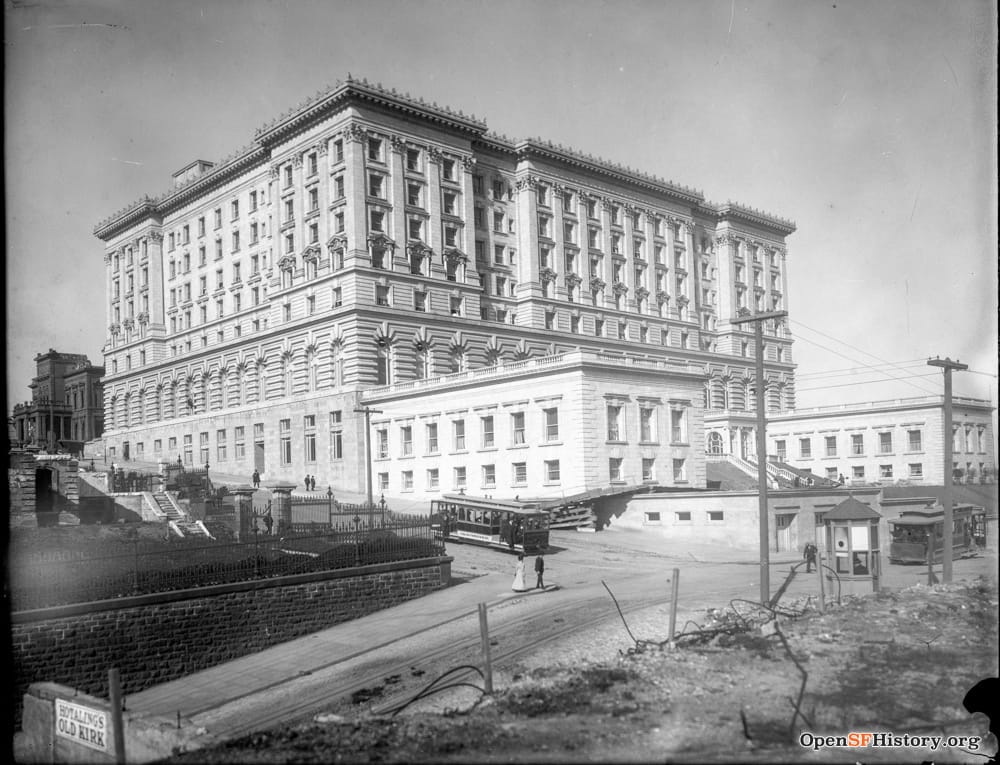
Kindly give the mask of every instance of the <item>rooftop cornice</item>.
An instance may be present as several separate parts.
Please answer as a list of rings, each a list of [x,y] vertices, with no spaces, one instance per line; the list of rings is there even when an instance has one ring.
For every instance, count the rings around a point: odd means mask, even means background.
[[[222,184],[256,164],[266,162],[269,152],[261,146],[251,144],[241,148],[223,160],[208,173],[190,180],[156,197],[145,196],[131,205],[110,216],[95,227],[94,234],[105,241],[132,226],[141,219],[148,217],[161,217],[175,210],[197,195]]]
[[[529,138],[518,142],[514,148],[519,158],[538,156],[608,176],[620,182],[638,186],[656,193],[666,195],[690,205],[699,205],[704,203],[705,199],[701,191],[670,181],[606,159],[574,150],[568,147],[538,138]]]
[[[713,215],[722,220],[727,218],[753,224],[788,236],[796,230],[796,226],[793,221],[775,216],[765,212],[729,200],[722,204],[705,203],[704,208],[706,212]]]
[[[437,123],[454,130],[479,136],[486,132],[487,124],[473,115],[468,115],[433,102],[429,103],[420,98],[413,98],[407,93],[399,93],[394,88],[386,89],[379,83],[371,84],[366,79],[356,80],[349,73],[345,81],[339,81],[325,92],[320,91],[257,130],[254,138],[262,145],[270,145],[317,121],[333,111],[354,100],[371,103]]]

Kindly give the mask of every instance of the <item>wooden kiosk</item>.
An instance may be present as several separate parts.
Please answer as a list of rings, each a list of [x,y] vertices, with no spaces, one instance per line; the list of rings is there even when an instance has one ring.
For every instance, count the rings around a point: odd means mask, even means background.
[[[860,595],[878,592],[881,572],[881,560],[879,540],[879,525],[881,514],[850,496],[822,517],[825,529],[824,563],[834,570],[824,569],[829,586],[835,593],[839,579],[841,596]]]

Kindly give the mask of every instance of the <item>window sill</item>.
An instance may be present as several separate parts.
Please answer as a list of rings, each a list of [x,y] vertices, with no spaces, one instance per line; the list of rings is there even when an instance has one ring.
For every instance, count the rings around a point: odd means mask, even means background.
[[[543,447],[555,447],[564,445],[562,441],[546,441],[537,445]]]
[[[671,441],[669,446],[684,447],[690,447],[690,443],[685,441]]]
[[[526,443],[518,443],[510,446],[507,448],[512,450],[529,448],[529,445]]]
[[[629,441],[620,439],[607,439],[605,443],[609,445],[627,445]]]
[[[482,453],[497,452],[499,451],[498,447],[494,446],[490,446],[488,447],[482,447],[477,449],[477,453]]]

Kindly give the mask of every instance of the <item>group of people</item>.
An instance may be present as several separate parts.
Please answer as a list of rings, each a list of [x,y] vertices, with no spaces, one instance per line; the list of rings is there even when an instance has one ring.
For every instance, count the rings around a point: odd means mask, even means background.
[[[316,483],[315,476],[306,475],[304,481],[305,487],[307,491],[316,491]]]
[[[526,586],[525,579],[525,568],[524,555],[519,553],[516,567],[514,581],[512,585],[512,590],[516,592],[523,592],[531,588]],[[543,555],[538,555],[535,559],[534,568],[536,575],[536,588],[544,591],[545,587],[543,580],[545,565]]]

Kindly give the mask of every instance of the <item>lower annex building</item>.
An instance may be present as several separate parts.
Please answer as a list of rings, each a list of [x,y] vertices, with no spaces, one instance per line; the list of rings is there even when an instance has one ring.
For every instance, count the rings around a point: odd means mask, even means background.
[[[94,231],[105,244],[108,334],[105,352],[105,434],[110,458],[180,461],[225,472],[300,482],[306,474],[335,489],[365,492],[365,407],[369,410],[374,479],[380,491],[428,496],[459,489],[502,496],[551,496],[618,483],[704,486],[705,406],[749,412],[754,394],[751,326],[729,323],[740,309],[766,311],[786,309],[788,221],[735,203],[711,204],[696,190],[541,140],[515,140],[489,133],[485,121],[351,77],[257,130],[252,143],[217,165],[199,159],[175,174],[173,189],[155,198],[145,197],[100,223]],[[770,321],[765,325],[767,409],[776,413],[794,408],[794,370],[788,326]]]

